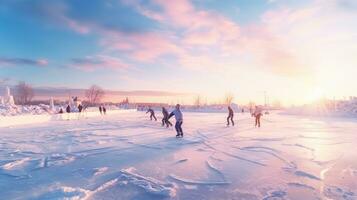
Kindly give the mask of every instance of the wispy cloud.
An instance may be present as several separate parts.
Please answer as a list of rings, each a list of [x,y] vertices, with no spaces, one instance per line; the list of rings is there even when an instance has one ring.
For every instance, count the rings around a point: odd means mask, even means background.
[[[4,57],[0,57],[0,67],[1,65],[6,66],[44,66],[48,65],[48,61],[45,59],[40,59],[34,60],[36,59],[20,58],[14,58]]]
[[[83,70],[90,71],[105,69],[122,70],[128,68],[129,65],[123,62],[121,59],[114,57],[102,55],[98,55],[94,56],[89,56],[82,58],[72,58],[70,66],[73,67]]]

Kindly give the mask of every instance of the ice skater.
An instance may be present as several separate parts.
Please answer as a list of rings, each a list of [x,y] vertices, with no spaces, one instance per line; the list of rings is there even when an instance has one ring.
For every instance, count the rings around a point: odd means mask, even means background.
[[[262,117],[262,112],[261,108],[260,108],[257,106],[255,106],[255,110],[253,114],[253,115],[255,118],[255,126],[256,128],[258,125],[259,129],[261,125],[260,121],[261,115]]]
[[[162,107],[162,112],[163,116],[162,121],[162,126],[164,126],[166,124],[167,129],[168,127],[173,125],[172,124],[168,119],[168,115],[169,116],[168,112],[165,107]]]
[[[78,110],[80,114],[81,113],[83,109],[83,107],[80,103],[78,106]]]
[[[103,114],[106,115],[106,108],[103,106],[102,105]]]
[[[67,105],[66,110],[67,113],[70,113],[71,111],[70,105]]]
[[[172,116],[175,116],[176,121],[175,128],[177,133],[176,137],[183,137],[183,129],[182,131],[183,117],[182,112],[180,110],[180,104],[177,104],[174,111],[172,111],[168,117],[168,121]]]
[[[234,120],[233,122],[234,113],[232,108],[230,107],[232,106],[228,106],[228,113],[227,122],[227,126],[231,125],[230,124],[230,120],[232,124],[233,127],[234,125]]]
[[[155,119],[153,120],[157,121],[157,118],[156,117],[153,108],[152,110],[150,106],[149,108],[146,113],[146,114],[149,113],[150,113],[150,120],[151,120]]]
[[[67,120],[71,119],[70,118],[70,115],[71,109],[70,105],[68,104],[66,108],[67,116]]]
[[[102,110],[103,112],[102,107],[103,106],[99,106],[99,110],[101,115],[102,115]]]

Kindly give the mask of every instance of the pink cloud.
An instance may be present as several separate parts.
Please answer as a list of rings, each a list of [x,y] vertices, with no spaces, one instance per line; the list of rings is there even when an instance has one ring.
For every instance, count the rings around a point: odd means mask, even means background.
[[[151,32],[153,33],[131,34],[124,34],[118,32],[115,36],[106,38],[101,41],[101,44],[107,48],[112,50],[116,50],[124,52],[133,58],[142,61],[150,61],[161,56],[171,54],[178,54],[181,50],[167,35]]]
[[[121,59],[114,57],[102,55],[98,55],[94,56],[88,56],[84,58],[76,58],[72,59],[70,66],[73,67],[84,70],[88,71],[92,71],[106,68],[108,69],[121,70],[125,69],[129,67],[129,65],[123,62]]]
[[[240,36],[240,27],[234,22],[225,17],[224,16],[214,12],[196,9],[190,0],[181,0],[175,1],[174,6],[173,6],[172,2],[163,0],[153,0],[152,2],[160,7],[164,10],[161,12],[156,12],[155,15],[157,17],[151,17],[151,18],[167,25],[174,28],[185,28],[184,36],[183,40],[188,44],[193,45],[201,45],[214,44],[220,41],[233,40]],[[143,10],[139,10],[140,13]],[[149,17],[151,15],[145,15]],[[155,11],[150,11],[153,13]]]
[[[175,1],[174,5],[168,1],[160,0],[152,0],[151,3],[162,8],[160,12],[151,10],[143,6],[137,1],[127,1],[127,3],[137,9],[140,13],[165,25],[170,27],[168,31],[160,33],[130,34],[132,35],[117,34],[114,42],[107,39],[106,45],[117,50],[129,53],[131,57],[143,61],[150,61],[163,55],[169,54],[174,55],[178,58],[180,63],[192,63],[192,55],[188,60],[188,56],[193,49],[197,55],[199,48],[209,48],[209,46],[217,46],[213,48],[218,48],[223,43],[227,43],[239,39],[240,35],[240,27],[235,23],[223,16],[217,13],[201,10],[197,10],[194,6],[191,1],[185,0]],[[183,28],[185,30],[181,35],[176,32]],[[129,43],[133,49],[127,49]]]
[[[86,34],[90,32],[90,30],[89,26],[82,24],[75,20],[64,16],[58,16],[59,18],[60,19],[69,27],[75,31],[82,34]]]
[[[173,55],[178,59],[178,63],[182,66],[194,69],[210,68],[210,69],[222,67],[222,62],[228,55],[229,59],[238,57],[242,54],[249,54],[259,66],[265,66],[261,68],[276,74],[289,76],[303,73],[304,71],[298,58],[294,54],[292,50],[288,48],[289,43],[276,32],[274,24],[280,24],[285,21],[283,25],[288,27],[290,23],[306,15],[306,11],[292,14],[289,8],[279,12],[270,11],[264,14],[260,23],[242,27],[232,20],[216,12],[197,9],[191,1],[187,0],[181,0],[175,1],[174,6],[172,2],[164,0],[152,0],[151,3],[162,8],[160,12],[141,5],[139,1],[131,1],[127,0],[126,3],[137,9],[141,14],[157,21],[168,28],[163,32],[125,33],[117,31],[96,30],[105,36],[101,41],[101,45],[106,49],[110,51],[118,51],[135,60],[146,62],[153,62],[161,56],[168,55]],[[235,64],[242,64],[239,58]]]
[[[37,61],[38,65],[44,66],[48,65],[48,60],[44,59],[40,59],[38,60]]]
[[[50,4],[44,4],[39,8],[39,12],[42,12],[43,15],[46,16],[46,20],[47,20],[51,21],[57,25],[63,26],[67,27],[76,32],[82,34],[86,34],[90,32],[92,27],[88,24],[85,24],[68,16],[68,5],[63,2],[58,1]]]

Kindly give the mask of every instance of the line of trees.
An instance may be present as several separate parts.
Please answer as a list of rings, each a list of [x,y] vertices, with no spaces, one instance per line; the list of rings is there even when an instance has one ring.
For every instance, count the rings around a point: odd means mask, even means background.
[[[20,81],[15,87],[15,93],[14,97],[16,104],[23,105],[29,105],[34,97],[35,93],[33,87],[29,84],[23,81]],[[99,104],[105,95],[105,93],[104,89],[99,86],[95,85],[92,85],[91,87],[86,90],[85,91],[85,98],[87,106],[91,106]]]
[[[202,97],[199,95],[194,98],[193,104],[196,108],[200,108],[203,105],[207,104],[207,99],[205,103],[203,103]],[[223,99],[223,103],[227,105],[229,105],[233,103],[234,95],[231,93],[226,93]],[[222,101],[218,102],[221,103],[222,103]]]

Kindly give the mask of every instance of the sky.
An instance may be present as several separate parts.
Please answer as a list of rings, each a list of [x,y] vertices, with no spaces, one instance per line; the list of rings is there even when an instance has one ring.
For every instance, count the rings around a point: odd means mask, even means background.
[[[356,75],[357,71],[357,1],[353,0],[185,0],[55,0],[0,0],[0,82],[7,84],[15,84],[19,81],[25,81],[37,87],[54,87],[87,88],[94,83],[108,90],[155,90],[195,94],[211,102],[217,102],[223,99],[226,94],[234,94],[234,102],[241,103],[254,102],[263,104],[265,92],[270,102],[279,101],[286,105],[307,103],[324,97],[337,99],[357,95]]]

